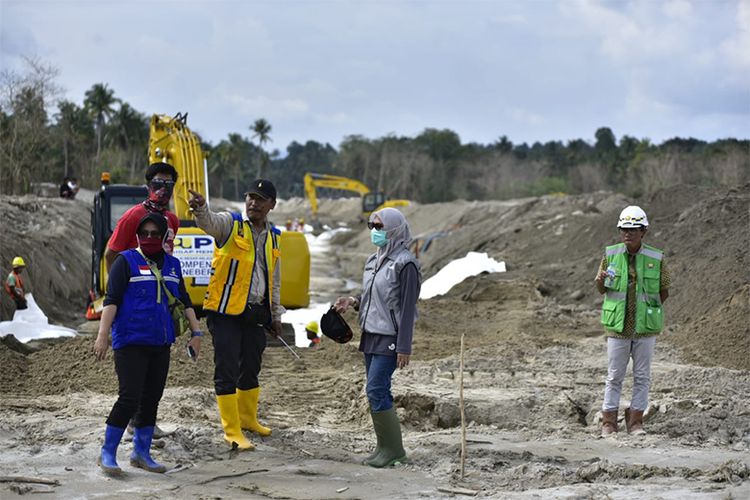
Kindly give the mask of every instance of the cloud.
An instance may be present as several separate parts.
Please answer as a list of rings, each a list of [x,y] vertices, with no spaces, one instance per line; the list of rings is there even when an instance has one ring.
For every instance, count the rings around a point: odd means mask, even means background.
[[[693,12],[692,5],[691,3],[685,0],[673,0],[664,3],[662,8],[666,16],[670,18],[679,20],[682,19],[689,18]]]
[[[231,107],[240,114],[251,117],[266,116],[270,118],[278,118],[307,113],[310,108],[307,102],[301,99],[295,98],[272,98],[264,95],[250,97],[238,94],[230,94],[223,97],[223,102]]]
[[[345,135],[357,133],[374,138],[386,133],[414,135],[429,127],[450,128],[467,141],[491,141],[504,134],[516,143],[590,136],[601,125],[635,136],[649,135],[656,140],[677,135],[699,121],[707,138],[727,135],[742,119],[749,120],[747,108],[750,75],[750,0],[711,2],[700,0],[549,0],[545,3],[511,0],[500,2],[243,2],[229,1],[153,2],[145,14],[142,1],[88,2],[73,0],[41,2],[5,1],[0,21],[3,67],[9,67],[20,54],[37,54],[61,69],[60,84],[71,90],[66,97],[81,104],[84,92],[97,82],[108,83],[117,96],[144,113],[190,111],[190,126],[214,144],[231,132],[246,133],[252,121],[263,116],[273,124],[275,145],[310,139],[338,144]]]
[[[522,108],[513,108],[509,110],[508,115],[514,120],[525,124],[534,125],[542,125],[545,121],[545,117]]]
[[[314,115],[315,121],[320,124],[334,124],[339,125],[349,123],[352,121],[350,117],[347,113],[343,112],[338,112],[330,114],[318,114]]]
[[[743,0],[738,3],[736,15],[736,20],[737,30],[735,34],[723,41],[720,47],[721,52],[726,58],[728,64],[743,73],[744,78],[750,76],[747,71],[750,71],[750,0]],[[746,79],[745,83],[748,83]]]
[[[528,22],[525,16],[518,14],[511,14],[505,15],[495,16],[491,18],[491,22],[495,24],[502,25],[513,25],[517,26],[526,25]]]

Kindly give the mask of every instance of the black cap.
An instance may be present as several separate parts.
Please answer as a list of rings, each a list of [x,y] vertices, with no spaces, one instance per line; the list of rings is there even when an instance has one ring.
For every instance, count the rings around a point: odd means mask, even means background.
[[[266,199],[271,199],[275,200],[277,194],[276,189],[272,182],[268,180],[264,179],[257,179],[251,183],[249,188],[245,193],[245,197],[249,194],[257,194],[261,196]]]
[[[161,173],[171,175],[174,182],[177,182],[178,174],[176,170],[171,164],[164,162],[156,162],[158,163],[153,163],[147,168],[145,176],[146,181],[149,182],[154,178],[156,174]]]
[[[346,343],[352,339],[353,335],[352,330],[340,314],[332,307],[321,317],[320,323],[320,327],[324,335],[341,344]]]

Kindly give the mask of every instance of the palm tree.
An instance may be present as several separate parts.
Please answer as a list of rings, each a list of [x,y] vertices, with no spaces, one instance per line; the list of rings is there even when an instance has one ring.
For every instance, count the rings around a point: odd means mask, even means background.
[[[58,105],[59,112],[57,115],[57,123],[60,129],[63,145],[64,169],[64,175],[66,178],[69,174],[69,145],[74,139],[75,116],[77,108],[76,104],[70,101],[62,100]]]
[[[242,174],[242,169],[243,159],[247,157],[247,152],[251,144],[238,133],[230,133],[224,154],[224,158],[233,176],[234,184],[234,200],[240,200],[240,182]]]
[[[106,119],[108,119],[114,111],[113,106],[118,100],[114,95],[114,91],[108,88],[106,84],[93,84],[91,89],[85,92],[84,104],[95,121],[97,140],[96,160],[98,162],[100,155],[103,130]]]
[[[266,164],[268,161],[268,157],[263,150],[263,145],[268,142],[273,142],[269,135],[273,127],[263,118],[261,118],[256,120],[250,129],[254,133],[252,137],[258,139],[259,149],[260,149],[259,153],[257,175],[258,178],[263,178]]]
[[[121,103],[119,109],[111,115],[111,122],[113,134],[112,140],[123,150],[130,154],[130,173],[131,181],[135,176],[135,167],[138,161],[137,155],[141,154],[144,148],[138,147],[147,143],[149,131],[149,123],[147,118],[142,114],[134,109],[128,103]]]

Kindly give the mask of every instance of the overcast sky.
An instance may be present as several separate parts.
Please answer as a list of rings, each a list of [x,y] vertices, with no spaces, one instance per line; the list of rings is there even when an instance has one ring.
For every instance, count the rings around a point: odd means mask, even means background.
[[[503,134],[515,143],[582,138],[593,143],[596,128],[609,125],[618,139],[625,134],[658,142],[677,136],[705,139],[750,137],[750,0],[600,1],[596,0],[494,1],[256,1],[0,0],[0,61],[4,68],[19,68],[21,55],[37,56],[58,67],[67,98],[81,104],[86,90],[99,81],[108,84],[118,97],[145,114],[189,112],[189,126],[214,145],[233,131],[250,137],[249,125],[262,116],[273,125],[271,147],[284,150],[291,140],[328,142],[336,148],[345,136],[357,133],[373,139],[389,134],[413,136],[428,127],[453,129],[464,142],[492,143]]]

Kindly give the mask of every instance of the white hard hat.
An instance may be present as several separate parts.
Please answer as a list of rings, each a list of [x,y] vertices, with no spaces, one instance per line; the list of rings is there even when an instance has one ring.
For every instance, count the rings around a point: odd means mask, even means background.
[[[649,224],[648,221],[647,216],[644,210],[637,206],[627,206],[620,214],[617,226],[619,228],[641,228],[639,227],[647,228]]]

